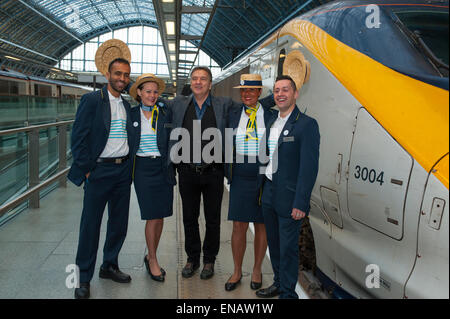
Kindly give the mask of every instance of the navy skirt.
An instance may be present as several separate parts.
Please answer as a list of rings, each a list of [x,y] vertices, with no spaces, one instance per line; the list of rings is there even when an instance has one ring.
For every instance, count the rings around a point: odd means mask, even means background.
[[[230,195],[228,216],[228,220],[246,222],[263,223],[264,221],[262,212],[262,208],[259,204],[260,189],[258,187],[258,183],[257,179],[259,167],[257,163],[245,163],[237,164],[233,164],[232,181],[230,187]]]
[[[163,163],[161,157],[154,158],[148,157],[140,157],[136,156],[134,176],[134,185],[140,209],[142,220],[146,220],[159,219],[171,216],[173,213],[173,185],[169,184],[163,171]]]

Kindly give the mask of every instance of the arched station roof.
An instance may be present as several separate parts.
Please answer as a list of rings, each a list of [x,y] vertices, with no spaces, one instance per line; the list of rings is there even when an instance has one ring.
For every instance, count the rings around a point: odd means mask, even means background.
[[[108,32],[130,26],[141,25],[156,27],[161,29],[161,20],[158,24],[158,17],[167,17],[162,1],[140,0],[0,0],[0,58],[7,56],[20,57],[30,62],[35,61],[37,65],[55,65],[65,55],[76,47],[92,38]],[[303,13],[329,1],[323,0],[174,0],[176,11],[173,16],[182,19],[177,25],[179,34],[176,39],[187,39],[203,50],[222,67],[228,64],[240,53],[245,50],[280,23],[287,19],[293,13]]]

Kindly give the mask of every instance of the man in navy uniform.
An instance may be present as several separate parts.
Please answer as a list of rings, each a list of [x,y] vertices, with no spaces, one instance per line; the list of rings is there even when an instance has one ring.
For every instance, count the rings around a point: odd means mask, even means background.
[[[288,76],[279,76],[276,81],[274,87],[274,96],[275,102],[279,109],[279,113],[268,122],[267,142],[269,151],[269,162],[265,171],[265,180],[262,198],[262,204],[264,220],[266,227],[270,257],[274,274],[274,282],[270,287],[258,290],[256,294],[260,297],[273,297],[278,295],[282,298],[298,298],[295,288],[298,278],[299,252],[298,241],[302,219],[309,214],[311,193],[317,177],[320,139],[318,124],[314,119],[300,112],[296,105],[296,100],[299,95],[295,82]]]
[[[108,70],[105,74],[109,84],[98,91],[84,95],[81,99],[74,124],[71,137],[73,161],[68,177],[73,183],[79,186],[84,182],[84,198],[76,263],[80,271],[80,287],[75,289],[75,298],[79,299],[90,298],[90,281],[93,276],[96,261],[102,217],[107,203],[108,205],[108,220],[106,238],[103,253],[103,262],[99,274],[100,278],[110,279],[116,282],[127,283],[131,281],[131,277],[121,272],[118,266],[118,255],[126,236],[128,223],[130,194],[132,161],[128,158],[132,144],[132,129],[130,119],[130,104],[121,97],[121,93],[128,85],[130,81],[130,62],[122,58],[118,58],[110,62]]]

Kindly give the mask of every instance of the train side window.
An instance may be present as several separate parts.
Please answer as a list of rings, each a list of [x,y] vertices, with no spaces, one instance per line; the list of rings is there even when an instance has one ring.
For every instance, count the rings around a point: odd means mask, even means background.
[[[8,81],[2,80],[0,80],[0,94],[9,94],[9,85]]]
[[[284,62],[286,58],[286,51],[285,49],[281,49],[279,54],[278,69],[278,76],[284,75],[283,74],[283,68]]]
[[[19,84],[15,82],[4,80],[0,80],[0,94],[14,95],[18,95],[19,93]]]
[[[10,82],[10,94],[17,95],[19,94],[19,84],[15,82]]]
[[[35,84],[35,94],[36,96],[45,97],[50,97],[52,96],[51,91],[51,86]]]

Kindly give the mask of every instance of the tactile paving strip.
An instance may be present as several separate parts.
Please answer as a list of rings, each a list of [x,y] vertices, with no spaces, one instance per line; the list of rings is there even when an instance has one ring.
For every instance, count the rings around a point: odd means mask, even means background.
[[[179,195],[177,186],[176,194],[177,198],[176,202],[178,257],[178,270],[177,274],[178,282],[178,299],[248,299],[257,298],[254,291],[250,289],[250,272],[253,266],[253,239],[249,229],[247,241],[247,247],[244,259],[243,276],[241,283],[235,290],[230,292],[226,291],[224,287],[226,282],[233,272],[234,266],[231,250],[230,240],[231,236],[232,222],[227,221],[228,209],[228,193],[225,189],[222,203],[221,222],[221,240],[220,249],[215,264],[215,273],[213,277],[207,280],[200,279],[200,274],[203,264],[190,279],[181,277],[181,271],[185,264],[187,259],[184,249],[184,231],[182,221],[182,210],[181,199]],[[266,257],[263,266],[263,286],[270,286],[273,275],[271,268],[270,263]],[[203,213],[203,200],[201,206],[201,212],[199,220],[201,238],[204,239],[205,225],[205,221]]]

